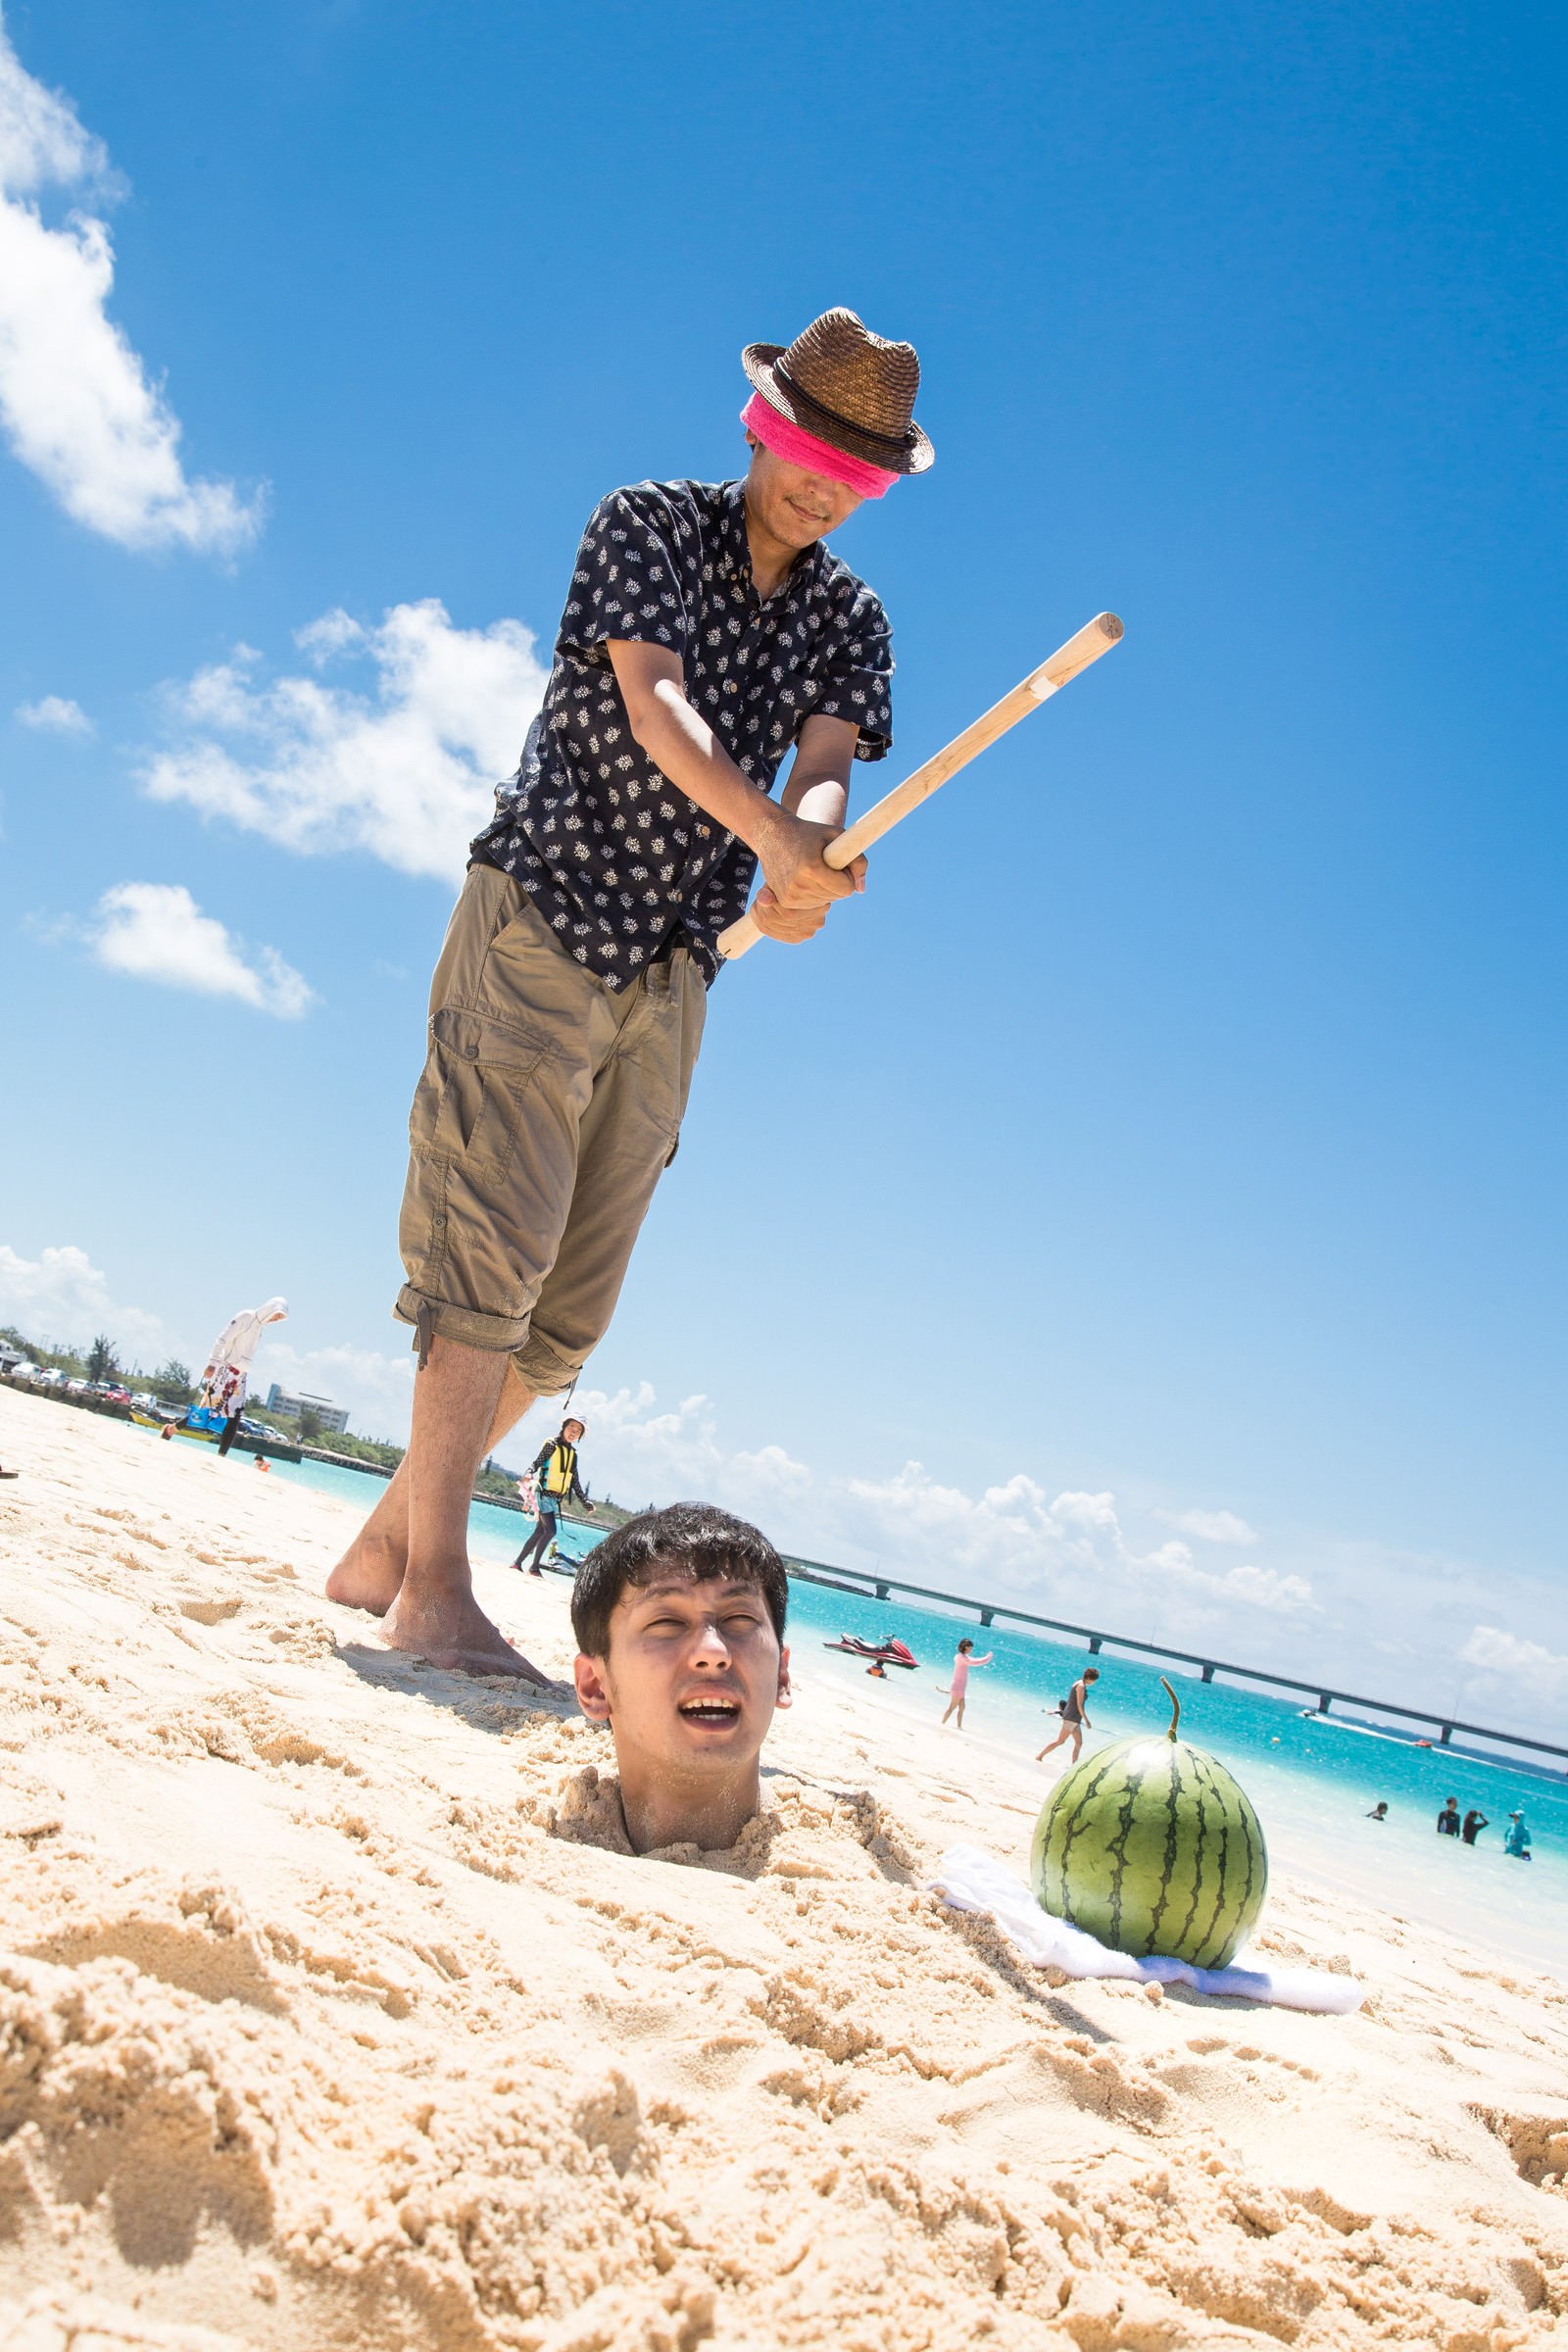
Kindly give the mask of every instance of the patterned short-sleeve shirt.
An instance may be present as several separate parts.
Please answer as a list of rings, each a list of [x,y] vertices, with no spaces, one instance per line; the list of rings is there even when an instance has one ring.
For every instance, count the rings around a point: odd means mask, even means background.
[[[710,982],[718,969],[715,936],[746,909],[756,856],[669,781],[635,742],[606,647],[612,639],[655,643],[680,655],[686,697],[752,783],[768,793],[807,717],[819,712],[857,724],[856,758],[879,760],[891,746],[891,631],[879,599],[819,542],[803,552],[780,587],[764,604],[753,584],[742,483],[645,482],[611,494],[592,515],[578,555],[543,707],[530,731],[516,774],[498,788],[496,817],[472,844],[472,856],[516,877],[570,954],[616,990],[628,984],[678,930]]]

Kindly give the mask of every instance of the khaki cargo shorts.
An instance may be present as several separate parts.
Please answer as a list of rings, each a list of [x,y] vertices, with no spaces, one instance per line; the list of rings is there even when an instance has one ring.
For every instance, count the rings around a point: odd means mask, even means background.
[[[399,1318],[472,1348],[509,1352],[528,1389],[547,1396],[568,1388],[611,1321],[635,1241],[662,1170],[673,1158],[704,1025],[707,988],[688,951],[677,949],[618,993],[567,955],[515,879],[483,864],[469,868],[431,983],[428,1054],[411,1112],[411,1158],[400,1221],[400,1247],[407,1278],[394,1311]]]

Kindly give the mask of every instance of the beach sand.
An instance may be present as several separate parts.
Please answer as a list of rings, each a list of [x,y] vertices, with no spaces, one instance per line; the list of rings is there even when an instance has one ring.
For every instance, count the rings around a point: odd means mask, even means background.
[[[1320,2018],[1112,1984],[1051,1984],[1020,1966],[989,1926],[945,1912],[922,1886],[945,1843],[963,1838],[1022,1867],[1043,1783],[1011,1759],[812,1670],[768,1745],[770,1814],[728,1857],[635,1858],[614,1848],[611,1746],[561,1699],[444,1674],[379,1649],[371,1623],[319,1597],[354,1517],[347,1504],[191,1447],[0,1389],[0,1458],[25,1475],[0,1492],[0,2340],[35,2352],[222,2346],[555,2352],[834,2346],[835,2352],[1410,2345],[1475,2352],[1568,2342],[1568,1990],[1349,1900],[1276,1879],[1260,1940],[1274,1957],[1354,1972],[1370,1988],[1361,2014]],[[566,1586],[480,1570],[485,1605],[553,1673],[569,1668]]]

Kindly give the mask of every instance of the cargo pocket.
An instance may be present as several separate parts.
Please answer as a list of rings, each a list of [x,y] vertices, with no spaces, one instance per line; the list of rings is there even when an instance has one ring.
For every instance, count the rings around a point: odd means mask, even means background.
[[[435,1016],[426,1078],[431,1105],[426,1133],[415,1137],[430,1153],[480,1173],[502,1175],[511,1167],[524,1097],[545,1055],[543,1046],[507,1047],[477,1018],[446,1009]]]

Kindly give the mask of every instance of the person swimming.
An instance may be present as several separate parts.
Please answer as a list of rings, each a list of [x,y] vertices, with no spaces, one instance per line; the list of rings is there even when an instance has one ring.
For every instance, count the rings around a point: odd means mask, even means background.
[[[1490,1826],[1488,1818],[1477,1808],[1472,1808],[1464,1817],[1461,1832],[1462,1841],[1468,1845],[1474,1846],[1480,1831]]]
[[[1389,1805],[1387,1800],[1380,1800],[1371,1811],[1365,1817],[1375,1822],[1382,1823],[1386,1821],[1389,1813]]]

